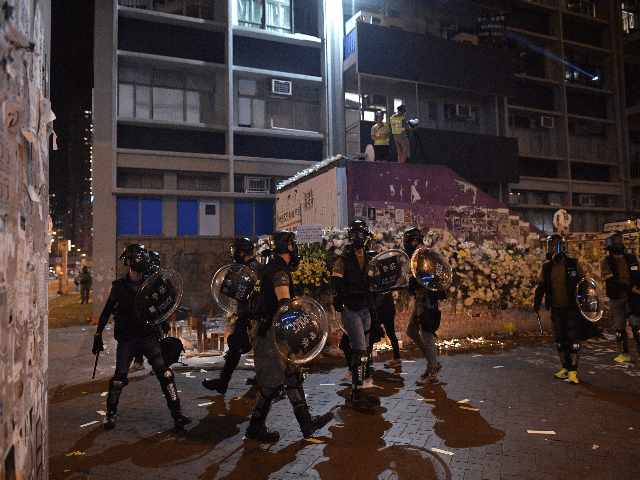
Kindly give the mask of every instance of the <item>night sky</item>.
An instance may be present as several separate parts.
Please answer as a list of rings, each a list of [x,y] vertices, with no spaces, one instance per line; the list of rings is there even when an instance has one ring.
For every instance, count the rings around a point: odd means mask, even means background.
[[[51,42],[50,97],[53,110],[57,117],[53,124],[57,137],[58,150],[50,153],[50,192],[63,199],[67,197],[67,173],[69,152],[67,127],[72,115],[91,109],[93,78],[93,44],[94,0],[52,0],[51,5]],[[73,110],[72,105],[82,106]]]

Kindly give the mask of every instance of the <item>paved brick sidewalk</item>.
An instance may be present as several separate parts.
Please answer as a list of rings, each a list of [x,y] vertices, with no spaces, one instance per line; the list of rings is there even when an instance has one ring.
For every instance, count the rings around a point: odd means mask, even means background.
[[[255,393],[244,381],[254,373],[247,369],[236,371],[226,395],[213,395],[199,384],[207,374],[192,362],[192,369],[175,371],[185,412],[194,419],[184,432],[175,429],[156,378],[143,371],[130,375],[131,382],[122,394],[116,430],[106,432],[101,426],[107,383],[115,363],[113,348],[101,356],[95,380],[91,381],[94,357],[90,354],[92,330],[67,330],[65,334],[51,333],[49,349],[53,352],[65,341],[67,373],[49,377],[64,380],[60,385],[50,385],[49,465],[50,479],[323,479],[494,480],[537,479],[639,479],[640,437],[640,362],[634,351],[629,366],[614,365],[615,341],[583,343],[578,386],[556,379],[553,374],[560,368],[553,344],[507,348],[496,354],[484,350],[440,356],[444,368],[439,386],[419,387],[414,384],[425,368],[424,359],[412,358],[409,350],[400,369],[384,369],[382,358],[376,363],[373,377],[377,387],[369,391],[382,399],[376,415],[363,415],[345,406],[349,388],[337,382],[346,372],[343,359],[328,357],[315,361],[304,384],[313,414],[334,411],[335,419],[308,441],[303,439],[287,399],[275,403],[266,423],[280,432],[282,438],[275,446],[243,440]],[[76,344],[77,354],[72,358],[67,351]]]

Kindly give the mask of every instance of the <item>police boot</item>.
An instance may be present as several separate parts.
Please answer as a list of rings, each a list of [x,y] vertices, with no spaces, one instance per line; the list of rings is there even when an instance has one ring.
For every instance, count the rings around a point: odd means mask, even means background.
[[[116,415],[119,398],[123,388],[128,382],[127,378],[116,378],[114,375],[109,382],[109,387],[106,404],[106,414],[103,423],[103,428],[106,430],[114,429],[116,425]]]
[[[315,432],[323,427],[333,419],[333,414],[330,412],[320,416],[311,416],[307,404],[297,407],[294,411],[295,416],[300,426],[304,438],[310,438]]]
[[[225,394],[227,390],[229,382],[233,373],[239,362],[241,355],[240,353],[236,354],[231,354],[228,351],[225,355],[225,362],[218,378],[214,379],[205,378],[202,382],[203,387],[209,390],[216,391],[221,394]]]
[[[350,401],[353,407],[358,411],[362,413],[369,414],[375,414],[376,411],[374,406],[369,402],[365,393],[361,388],[353,388],[351,392]]]
[[[163,365],[160,370],[156,375],[160,382],[163,393],[167,401],[167,405],[170,410],[174,423],[177,428],[182,428],[191,422],[190,418],[182,413],[181,410],[180,399],[179,399],[173,373],[170,369]]]
[[[634,339],[636,341],[636,345],[639,355],[640,353],[640,326],[633,326],[632,328],[632,332]]]
[[[628,335],[627,334],[626,328],[623,330],[616,330],[615,335],[618,347],[620,354],[613,361],[620,362],[626,362],[630,360],[629,351]]]
[[[274,443],[278,441],[280,437],[278,432],[274,430],[270,430],[264,425],[273,400],[279,393],[279,389],[270,389],[268,396],[262,391],[259,392],[254,406],[249,424],[245,433],[245,438],[267,443]]]

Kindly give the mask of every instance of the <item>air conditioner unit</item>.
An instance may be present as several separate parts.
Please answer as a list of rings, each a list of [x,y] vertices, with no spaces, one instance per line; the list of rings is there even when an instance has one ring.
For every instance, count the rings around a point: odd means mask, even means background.
[[[554,118],[552,117],[546,116],[542,116],[540,117],[536,117],[535,120],[535,126],[536,128],[547,129],[552,129],[554,126]]]
[[[594,206],[595,204],[595,195],[584,195],[584,194],[579,196],[579,204],[582,206]]]
[[[270,193],[270,179],[262,177],[244,177],[244,187],[245,193]]]
[[[465,105],[457,104],[455,107],[455,116],[458,117],[470,117],[471,115],[471,108],[469,105]]]
[[[276,79],[272,79],[272,87],[271,91],[276,94],[283,95],[292,95],[292,82],[290,81]]]

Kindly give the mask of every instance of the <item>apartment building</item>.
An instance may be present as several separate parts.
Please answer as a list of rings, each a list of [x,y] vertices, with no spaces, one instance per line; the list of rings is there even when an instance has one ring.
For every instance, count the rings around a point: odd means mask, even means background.
[[[390,0],[96,0],[93,179],[95,302],[100,307],[116,274],[116,257],[126,243],[141,242],[164,255],[166,268],[180,270],[202,309],[207,302],[206,282],[218,266],[227,262],[227,244],[233,235],[256,236],[272,232],[276,184],[330,155],[361,156],[369,142],[375,111],[383,110],[386,122],[401,103],[419,126],[411,138],[412,162],[445,165],[504,204],[539,230],[553,232],[553,213],[562,208],[572,213],[571,231],[601,231],[603,223],[640,216],[640,80],[638,58],[637,3],[614,0],[458,0],[448,1]]]

